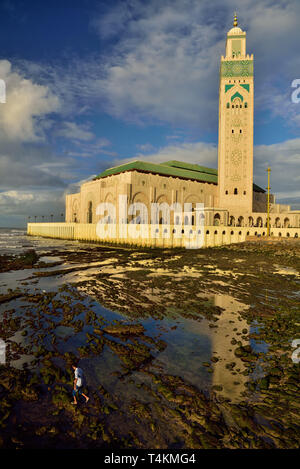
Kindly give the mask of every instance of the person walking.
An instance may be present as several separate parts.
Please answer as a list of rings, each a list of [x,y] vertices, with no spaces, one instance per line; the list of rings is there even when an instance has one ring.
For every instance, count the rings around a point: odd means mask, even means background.
[[[77,365],[73,364],[72,367],[74,371],[74,375],[75,375],[73,391],[72,393],[74,400],[72,403],[73,405],[77,405],[77,403],[76,394],[81,395],[85,398],[87,404],[88,400],[89,402],[89,397],[84,394],[82,390],[84,381],[84,376],[83,372],[81,368],[77,367]]]

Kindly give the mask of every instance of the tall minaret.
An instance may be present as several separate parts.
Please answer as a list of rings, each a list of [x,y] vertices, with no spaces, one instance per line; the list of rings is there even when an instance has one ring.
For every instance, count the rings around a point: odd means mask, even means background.
[[[236,14],[235,13],[233,27],[227,34],[226,47],[226,55],[221,57],[219,99],[219,132],[218,155],[218,172],[219,206],[231,210],[241,210],[248,213],[252,212],[253,184],[253,99],[254,95],[253,68],[253,55],[246,55],[246,33],[239,28]]]

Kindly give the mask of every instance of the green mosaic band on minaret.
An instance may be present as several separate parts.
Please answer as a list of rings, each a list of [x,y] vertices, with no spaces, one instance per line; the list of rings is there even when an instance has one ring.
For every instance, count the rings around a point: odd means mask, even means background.
[[[254,71],[253,60],[240,60],[236,61],[222,61],[220,71],[221,77],[246,77],[253,76]]]

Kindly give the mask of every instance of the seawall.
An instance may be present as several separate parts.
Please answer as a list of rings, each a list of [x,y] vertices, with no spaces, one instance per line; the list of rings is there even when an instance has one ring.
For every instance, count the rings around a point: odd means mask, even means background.
[[[96,230],[97,224],[61,223],[27,223],[27,235],[70,240],[77,240],[102,244],[106,243],[119,245],[147,247],[174,248],[178,248],[182,247],[191,248],[210,247],[243,242],[250,236],[259,238],[267,236],[267,228],[249,227],[211,226],[196,227],[191,225],[183,227],[176,225],[108,225],[110,232],[108,230],[99,237]],[[271,236],[275,238],[300,238],[300,228],[271,228]]]

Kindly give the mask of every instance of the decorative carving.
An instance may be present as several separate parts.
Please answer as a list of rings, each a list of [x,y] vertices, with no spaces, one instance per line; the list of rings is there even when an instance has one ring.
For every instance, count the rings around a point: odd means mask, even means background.
[[[240,61],[225,61],[221,62],[221,76],[224,77],[237,77],[241,76],[244,77],[253,76],[253,61],[251,60],[242,60]]]
[[[235,173],[235,174],[231,176],[231,181],[236,182],[242,181],[241,180],[241,176],[239,174]]]
[[[242,121],[239,117],[235,117],[233,118],[231,123],[232,127],[241,127],[242,123]]]
[[[231,156],[231,160],[234,165],[237,165],[241,163],[242,159],[242,151],[238,149],[234,149],[236,150],[233,150]]]
[[[240,142],[242,139],[242,134],[238,133],[234,134],[231,134],[231,137],[234,143],[236,144],[240,143]]]

